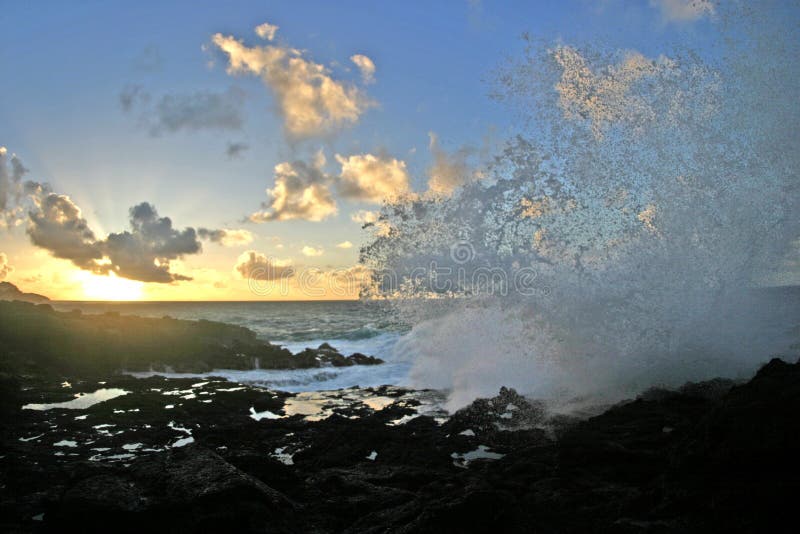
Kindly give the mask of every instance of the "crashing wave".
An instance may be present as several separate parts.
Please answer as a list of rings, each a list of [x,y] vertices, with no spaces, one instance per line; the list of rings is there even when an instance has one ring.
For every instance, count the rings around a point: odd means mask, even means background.
[[[496,97],[521,109],[525,124],[481,174],[482,180],[469,182],[450,195],[434,193],[407,196],[384,206],[377,221],[366,225],[373,237],[360,258],[375,273],[368,296],[390,298],[413,328],[396,347],[396,355],[413,361],[412,376],[417,386],[451,389],[450,407],[457,407],[506,385],[540,397],[565,398],[588,395],[614,399],[651,385],[747,373],[788,342],[775,334],[773,303],[752,289],[778,268],[800,233],[798,102],[800,67],[791,55],[799,30],[777,11],[731,4],[717,11],[717,47],[696,51],[679,50],[654,59],[632,51],[607,52],[593,47],[539,46],[531,42],[523,59],[499,71]]]

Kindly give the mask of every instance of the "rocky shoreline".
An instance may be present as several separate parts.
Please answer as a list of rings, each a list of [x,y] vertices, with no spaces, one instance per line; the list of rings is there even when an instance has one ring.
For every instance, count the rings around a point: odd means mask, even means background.
[[[206,373],[216,369],[298,369],[330,366],[375,365],[384,362],[378,358],[361,354],[343,355],[327,344],[295,354],[284,348],[259,339],[253,331],[243,327],[205,320],[191,321],[167,317],[155,318],[124,315],[112,312],[94,315],[84,315],[78,310],[67,312],[55,311],[50,304],[0,300],[0,373],[57,377],[61,376],[102,377],[122,371],[139,372],[155,371],[159,372]]]
[[[543,406],[504,388],[496,398],[479,400],[449,417],[439,409],[437,393],[389,387],[294,394],[263,390],[215,378],[197,379],[137,378],[119,375],[64,383],[38,377],[4,377],[2,387],[0,527],[4,532],[98,531],[243,532],[627,532],[790,531],[795,523],[789,517],[800,482],[797,447],[800,430],[800,365],[774,359],[745,384],[722,380],[688,385],[676,391],[653,390],[586,420],[552,415]],[[113,390],[117,396],[81,409],[36,406],[73,400],[76,392],[92,393]]]

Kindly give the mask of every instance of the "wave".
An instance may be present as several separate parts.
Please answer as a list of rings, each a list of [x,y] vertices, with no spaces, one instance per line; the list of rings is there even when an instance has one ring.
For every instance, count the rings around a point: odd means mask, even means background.
[[[411,378],[416,386],[449,389],[451,409],[510,385],[538,397],[568,400],[586,396],[614,400],[656,384],[669,385],[721,375],[740,376],[751,372],[774,352],[793,351],[791,328],[800,322],[796,299],[781,293],[765,299],[754,288],[785,267],[800,234],[800,139],[795,128],[800,122],[800,65],[791,55],[799,30],[781,10],[726,2],[716,12],[714,46],[693,50],[682,47],[652,59],[633,51],[610,51],[594,46],[540,45],[530,42],[524,58],[500,70],[495,95],[518,109],[526,122],[479,177],[449,195],[408,195],[384,206],[360,259],[375,272],[370,296],[388,298],[413,329],[395,345],[394,359],[412,361]],[[790,306],[782,316],[772,312],[781,305]]]
[[[366,388],[387,385],[408,385],[410,365],[405,362],[389,362],[376,366],[356,366],[337,368],[282,370],[215,370],[209,373],[129,373],[133,376],[144,377],[156,375],[178,378],[192,377],[201,378],[212,376],[219,376],[238,383],[274,390],[291,392],[328,391],[354,387]]]
[[[315,348],[324,343],[328,343],[345,355],[349,355],[358,352],[384,359],[391,358],[395,352],[394,347],[402,334],[398,332],[384,332],[376,331],[368,337],[339,338],[331,337],[324,337],[295,341],[282,340],[272,342],[287,348],[295,355],[308,347]]]

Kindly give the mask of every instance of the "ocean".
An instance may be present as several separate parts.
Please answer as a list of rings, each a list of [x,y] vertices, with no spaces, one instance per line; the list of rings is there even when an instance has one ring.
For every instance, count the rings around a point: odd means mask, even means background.
[[[540,364],[543,354],[537,353],[535,316],[517,315],[519,332],[510,336],[506,322],[510,312],[493,301],[474,300],[464,316],[462,303],[454,310],[442,309],[412,325],[402,322],[396,309],[379,302],[347,301],[273,302],[53,302],[61,310],[79,309],[87,315],[115,311],[121,314],[157,317],[167,316],[191,320],[203,319],[244,326],[256,332],[259,338],[285,347],[294,353],[327,342],[346,355],[359,352],[384,359],[384,365],[292,370],[214,370],[211,374],[258,387],[293,392],[329,391],[343,388],[388,385],[449,391],[453,410],[480,396],[493,396],[504,385],[538,398],[563,397],[565,402],[580,397],[620,400],[654,385],[676,387],[689,380],[705,380],[719,376],[745,379],[775,354],[796,361],[800,347],[800,286],[746,290],[739,299],[725,304],[711,326],[698,321],[693,328],[710,335],[692,344],[684,344],[656,362],[646,351],[609,360],[603,353],[578,358],[576,354],[562,354],[561,360]],[[567,393],[549,393],[554,386],[564,389]],[[568,338],[559,345],[570,349]],[[584,383],[579,381],[588,374],[592,376]]]
[[[79,309],[85,314],[99,314],[108,312],[149,317],[169,316],[180,319],[195,320],[203,319],[238,325],[251,329],[263,340],[285,347],[295,354],[307,347],[317,347],[325,341],[346,355],[357,352],[382,358],[387,363],[377,366],[291,370],[267,370],[259,369],[247,371],[215,370],[213,374],[256,386],[293,392],[331,390],[356,386],[369,387],[384,385],[408,385],[411,362],[394,354],[394,348],[401,336],[409,331],[409,326],[402,323],[391,309],[382,304],[358,301],[248,302],[107,302],[59,301],[52,304],[59,310]]]

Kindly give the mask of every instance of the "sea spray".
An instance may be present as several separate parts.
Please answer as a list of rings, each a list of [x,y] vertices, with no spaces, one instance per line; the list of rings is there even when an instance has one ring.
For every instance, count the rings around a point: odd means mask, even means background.
[[[384,206],[360,259],[375,272],[369,295],[389,298],[414,327],[396,347],[396,357],[413,360],[412,379],[417,386],[449,389],[451,409],[509,385],[534,396],[565,400],[580,397],[614,400],[653,385],[669,385],[721,375],[742,376],[791,343],[774,324],[797,316],[775,317],[774,304],[753,289],[781,264],[800,232],[798,188],[798,65],[791,55],[799,32],[777,9],[723,5],[714,12],[718,46],[701,51],[676,50],[653,59],[631,50],[607,52],[591,46],[530,44],[524,59],[500,70],[496,97],[521,109],[526,125],[481,173],[483,180],[470,182],[448,196],[434,192],[407,196]]]

